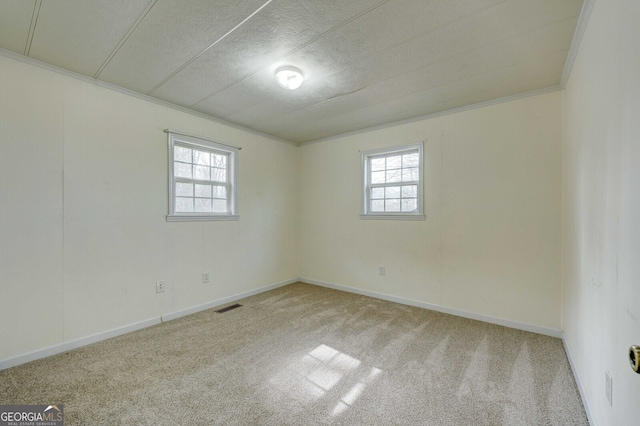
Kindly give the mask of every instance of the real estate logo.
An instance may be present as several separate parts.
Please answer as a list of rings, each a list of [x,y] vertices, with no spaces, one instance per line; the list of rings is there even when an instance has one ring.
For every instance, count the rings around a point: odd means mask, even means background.
[[[0,426],[64,426],[64,421],[63,405],[0,405]]]

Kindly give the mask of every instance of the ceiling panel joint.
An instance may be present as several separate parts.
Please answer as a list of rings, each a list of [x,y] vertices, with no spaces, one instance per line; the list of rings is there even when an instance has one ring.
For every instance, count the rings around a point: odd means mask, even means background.
[[[147,93],[148,95],[152,93],[159,88],[185,68],[195,61],[216,45],[226,38],[235,31],[252,18],[272,2],[274,0],[269,0],[261,6],[251,14],[207,47],[197,54],[184,64],[168,76],[154,87]]]
[[[32,43],[34,34],[36,29],[37,22],[42,2],[42,0],[36,0],[34,7],[27,40],[25,47],[24,54],[25,56],[29,56]]]
[[[97,79],[103,71],[126,42],[129,38],[132,35],[143,20],[156,4],[158,0],[151,0],[145,9],[140,15],[137,20],[133,23],[128,31],[111,53],[103,63],[93,77]]]

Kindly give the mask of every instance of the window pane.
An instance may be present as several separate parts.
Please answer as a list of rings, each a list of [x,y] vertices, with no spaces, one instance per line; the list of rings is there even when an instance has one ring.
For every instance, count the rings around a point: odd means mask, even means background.
[[[196,197],[209,198],[211,198],[212,191],[212,187],[209,185],[204,185],[196,184],[195,187],[195,193]]]
[[[418,153],[413,153],[411,154],[407,154],[403,155],[402,163],[403,167],[417,167],[419,164],[419,160]]]
[[[385,192],[385,188],[375,187],[377,188],[372,188],[371,193],[371,198],[374,199],[383,199],[384,197]]]
[[[213,198],[223,199],[227,199],[227,194],[226,187],[222,186],[213,186]]]
[[[176,212],[193,212],[193,198],[190,198],[176,197],[176,203],[175,208]]]
[[[377,172],[372,172],[371,175],[371,183],[376,184],[381,183],[385,183],[385,172],[383,171],[379,171]]]
[[[213,202],[213,212],[218,213],[223,213],[227,212],[227,201],[225,200],[220,200],[214,199]]]
[[[177,183],[176,184],[176,196],[181,196],[192,197],[193,195],[193,184],[189,183],[183,183],[179,182]]]
[[[371,203],[371,211],[374,212],[384,212],[384,200],[372,200]]]
[[[398,186],[394,187],[387,187],[386,190],[385,196],[387,199],[392,198],[400,198],[400,187]]]
[[[398,199],[389,199],[385,200],[385,211],[388,212],[399,212],[400,210],[400,200]]]
[[[364,153],[365,190],[366,208],[364,214],[371,213],[380,215],[397,216],[401,214],[411,215],[417,213],[422,213],[422,206],[420,202],[422,196],[418,188],[421,184],[422,174],[422,144],[417,144],[404,147],[391,148],[387,152],[377,151],[371,151],[371,154]]]
[[[193,161],[194,164],[209,166],[211,165],[211,154],[208,152],[194,150],[193,153],[194,158]]]
[[[212,172],[211,179],[212,181],[221,182],[226,182],[226,169],[216,168],[211,168]]]
[[[192,161],[192,150],[188,148],[178,147],[180,146],[174,146],[174,159],[175,161],[179,161],[187,163],[191,163]]]
[[[402,202],[402,211],[405,212],[415,211],[417,208],[417,201],[414,197],[413,199],[403,199]]]
[[[387,169],[391,169],[400,168],[401,166],[401,158],[403,158],[399,155],[397,156],[387,157],[387,163],[386,167]]]
[[[224,155],[212,154],[212,166],[222,168],[226,168],[227,160],[227,156]]]
[[[402,181],[417,181],[418,179],[418,168],[408,168],[402,170]]]
[[[402,187],[402,197],[405,198],[417,197],[417,185],[406,185]]]
[[[195,199],[195,211],[198,212],[212,212],[212,200],[210,199],[206,199],[199,198]]]
[[[210,180],[210,168],[211,167],[194,165],[194,179],[203,180]]]
[[[397,170],[387,170],[386,175],[386,182],[389,183],[400,182],[401,178],[401,170],[399,169]]]
[[[236,150],[228,150],[221,146],[210,146],[199,140],[188,136],[178,137],[170,132],[169,137],[170,161],[170,177],[169,191],[172,198],[169,207],[169,214],[170,220],[196,220],[194,214],[198,216],[197,220],[202,220],[206,215],[211,220],[221,219],[221,215],[236,214],[236,197],[234,197],[236,180]]]
[[[192,177],[192,168],[191,164],[188,164],[176,162],[174,164],[174,176],[179,177],[191,179]]]
[[[377,171],[384,170],[385,168],[385,158],[377,158],[375,159],[371,159],[371,171]]]

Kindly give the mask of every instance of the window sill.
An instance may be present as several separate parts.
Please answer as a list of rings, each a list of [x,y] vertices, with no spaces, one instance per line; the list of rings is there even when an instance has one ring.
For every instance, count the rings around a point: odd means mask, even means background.
[[[359,219],[370,220],[407,220],[422,221],[426,220],[426,216],[423,214],[395,214],[397,215],[391,214],[361,214]]]
[[[238,221],[240,216],[238,215],[166,215],[166,222],[187,222],[210,221]]]

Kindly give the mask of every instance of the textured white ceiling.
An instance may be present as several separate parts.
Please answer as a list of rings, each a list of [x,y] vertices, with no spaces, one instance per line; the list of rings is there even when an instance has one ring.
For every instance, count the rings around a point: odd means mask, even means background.
[[[59,2],[42,0],[0,1],[0,47],[20,54],[299,144],[343,133],[560,85],[583,0],[172,0],[67,0]],[[275,70],[284,64],[299,67],[305,75],[305,83],[296,91],[283,90],[274,79]]]

